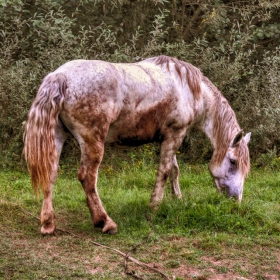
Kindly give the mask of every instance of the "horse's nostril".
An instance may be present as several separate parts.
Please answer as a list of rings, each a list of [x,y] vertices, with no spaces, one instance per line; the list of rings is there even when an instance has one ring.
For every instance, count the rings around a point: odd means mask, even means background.
[[[226,192],[228,196],[236,199],[239,199],[240,193],[238,190],[230,188],[228,185],[226,188]]]

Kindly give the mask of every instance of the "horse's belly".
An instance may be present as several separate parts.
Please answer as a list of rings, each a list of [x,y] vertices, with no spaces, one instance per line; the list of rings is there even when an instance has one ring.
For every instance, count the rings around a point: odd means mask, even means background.
[[[116,146],[124,147],[131,146],[138,146],[143,144],[162,140],[161,137],[159,125],[157,122],[149,121],[148,120],[144,123],[139,122],[135,123],[131,122],[132,123],[113,123],[110,128],[105,142],[111,145]]]

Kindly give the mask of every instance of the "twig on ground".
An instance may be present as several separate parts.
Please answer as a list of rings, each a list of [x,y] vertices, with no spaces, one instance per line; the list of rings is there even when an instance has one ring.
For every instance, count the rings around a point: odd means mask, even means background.
[[[89,242],[96,246],[97,246],[111,250],[119,254],[125,258],[127,260],[129,260],[137,264],[138,265],[153,271],[163,276],[165,279],[170,280],[171,280],[168,275],[157,269],[148,265],[148,264],[142,262],[130,256],[128,255],[130,254],[126,254],[119,250],[112,247],[107,246],[96,242],[91,240],[89,240]],[[60,231],[68,233],[75,237],[79,238],[82,237],[78,235],[69,231],[58,228],[56,229],[59,231]]]

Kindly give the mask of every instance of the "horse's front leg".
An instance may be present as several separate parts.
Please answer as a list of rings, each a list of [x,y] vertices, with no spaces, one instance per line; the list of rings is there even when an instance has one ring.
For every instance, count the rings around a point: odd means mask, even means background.
[[[179,167],[177,162],[176,155],[173,156],[173,157],[171,170],[169,175],[171,187],[173,195],[181,199],[182,197],[182,196],[179,184],[179,173],[180,175]]]
[[[150,207],[156,209],[161,202],[163,198],[164,194],[164,188],[168,177],[170,176],[173,191],[179,198],[181,194],[178,182],[179,170],[176,159],[176,157],[174,162],[175,154],[182,141],[183,137],[173,137],[169,138],[162,142],[161,146],[160,157],[160,162],[159,167],[157,172],[156,181],[151,198],[150,203]]]
[[[90,211],[93,224],[96,227],[101,227],[103,232],[107,232],[113,234],[117,232],[117,226],[114,222],[108,215],[106,211],[103,206],[97,190],[97,185],[98,169],[102,159],[104,150],[104,144],[98,141],[92,141],[89,143],[84,145],[84,149],[82,149],[82,153],[81,164],[78,173],[78,177],[82,185],[86,195],[87,203]]]

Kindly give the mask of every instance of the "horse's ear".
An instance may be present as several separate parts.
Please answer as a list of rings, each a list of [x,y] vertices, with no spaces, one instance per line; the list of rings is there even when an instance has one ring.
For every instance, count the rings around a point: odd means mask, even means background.
[[[243,130],[240,130],[231,142],[230,145],[230,147],[236,147],[239,143],[243,137]]]
[[[247,133],[244,137],[245,142],[248,144],[250,141],[251,136],[251,132]]]

